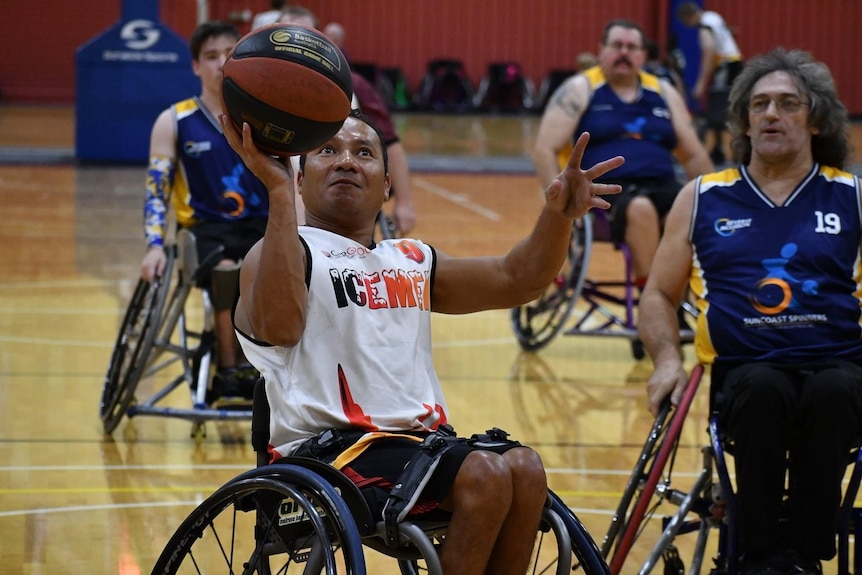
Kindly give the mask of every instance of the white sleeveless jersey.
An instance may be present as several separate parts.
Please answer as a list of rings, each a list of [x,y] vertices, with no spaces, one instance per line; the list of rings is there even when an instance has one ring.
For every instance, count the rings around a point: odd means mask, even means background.
[[[734,39],[733,34],[723,19],[718,13],[711,11],[706,11],[701,14],[700,26],[708,28],[712,31],[715,39],[715,44],[716,56],[718,60],[717,64],[741,60],[741,53]]]
[[[403,239],[383,241],[371,249],[346,238],[320,229],[300,226],[300,235],[307,247],[309,262],[307,321],[301,341],[293,348],[270,346],[238,331],[240,341],[247,358],[265,377],[267,396],[271,405],[270,442],[274,458],[289,455],[305,440],[329,428],[381,431],[432,430],[447,421],[447,410],[431,356],[430,303],[435,260],[434,249],[420,241]]]

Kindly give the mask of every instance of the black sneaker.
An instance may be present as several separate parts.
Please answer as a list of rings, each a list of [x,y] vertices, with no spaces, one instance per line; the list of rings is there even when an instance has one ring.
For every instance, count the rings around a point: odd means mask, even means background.
[[[213,378],[209,396],[210,403],[215,407],[227,405],[244,404],[248,404],[252,398],[253,394],[253,383],[239,377],[237,370],[220,370]]]
[[[235,373],[236,377],[243,382],[249,383],[253,387],[254,385],[261,376],[259,371],[254,367],[250,365],[243,365],[245,366],[238,367]]]
[[[815,559],[808,559],[801,556],[795,551],[791,549],[790,554],[791,566],[787,572],[790,575],[822,575],[822,566],[820,561]]]

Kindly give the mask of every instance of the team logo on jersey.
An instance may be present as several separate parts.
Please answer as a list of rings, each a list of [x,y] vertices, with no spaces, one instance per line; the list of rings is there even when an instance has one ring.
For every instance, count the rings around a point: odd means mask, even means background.
[[[418,263],[423,263],[425,256],[421,249],[413,242],[409,240],[401,240],[394,245],[408,258]]]
[[[195,158],[199,157],[202,153],[210,151],[212,149],[212,145],[210,141],[196,142],[192,141],[184,142],[183,148],[185,153],[190,157]]]
[[[736,219],[734,220],[727,218],[720,218],[715,221],[714,226],[715,231],[720,235],[724,237],[729,237],[737,230],[747,228],[751,226],[752,220],[751,218]]]
[[[779,257],[771,258],[765,258],[761,263],[766,271],[766,276],[756,283],[754,291],[749,297],[751,305],[760,313],[769,316],[775,316],[798,305],[794,296],[794,287],[806,295],[818,295],[818,281],[810,279],[803,280],[795,277],[787,271],[786,267],[798,250],[797,244],[791,242],[784,245],[781,249]]]

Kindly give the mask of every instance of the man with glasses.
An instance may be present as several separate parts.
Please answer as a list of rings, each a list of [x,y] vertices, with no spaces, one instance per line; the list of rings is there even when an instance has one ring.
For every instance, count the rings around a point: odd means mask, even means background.
[[[729,126],[741,166],[697,178],[683,188],[669,215],[652,274],[641,299],[639,333],[656,366],[647,386],[650,409],[655,413],[667,396],[676,403],[686,387],[675,311],[688,285],[700,311],[695,347],[699,361],[711,365],[712,400],[724,431],[733,440],[738,496],[736,523],[740,529],[743,575],[784,574],[813,575],[822,573],[820,561],[833,558],[841,482],[851,448],[858,442],[862,428],[862,279],[862,206],[860,180],[844,170],[850,160],[849,121],[828,68],[806,52],[777,49],[750,60],[731,90]],[[790,488],[786,505],[782,505],[787,470]]]
[[[558,155],[566,152],[581,133],[590,132],[591,144],[587,151],[591,161],[619,154],[626,158],[625,165],[606,176],[604,181],[621,184],[624,192],[610,199],[610,216],[615,243],[625,241],[631,253],[635,280],[641,287],[645,284],[661,234],[663,220],[681,187],[676,175],[675,160],[679,162],[689,178],[712,171],[713,166],[692,125],[692,120],[682,97],[670,83],[642,70],[646,59],[643,29],[631,20],[614,19],[605,26],[598,54],[599,64],[568,79],[556,90],[545,109],[532,155],[536,170],[543,187],[548,186],[559,171]]]

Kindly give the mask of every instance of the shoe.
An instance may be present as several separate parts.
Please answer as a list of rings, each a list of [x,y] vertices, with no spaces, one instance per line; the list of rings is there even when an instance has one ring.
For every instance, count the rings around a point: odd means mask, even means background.
[[[238,370],[234,369],[220,369],[213,378],[208,400],[213,406],[217,406],[237,404],[247,404],[253,398],[254,381],[249,381],[239,376]]]
[[[822,575],[822,563],[818,560],[811,560],[800,557],[798,554],[794,553],[795,557],[792,566],[787,572],[790,575]]]
[[[810,560],[803,557],[794,549],[785,549],[771,553],[762,559],[752,561],[743,559],[740,575],[822,575],[822,566],[820,560]]]
[[[253,366],[249,364],[246,364],[237,368],[235,374],[237,378],[243,382],[248,382],[253,386],[261,376],[259,371]]]

